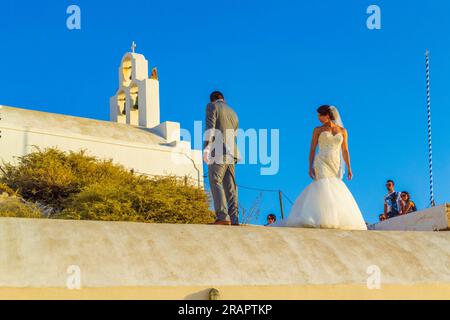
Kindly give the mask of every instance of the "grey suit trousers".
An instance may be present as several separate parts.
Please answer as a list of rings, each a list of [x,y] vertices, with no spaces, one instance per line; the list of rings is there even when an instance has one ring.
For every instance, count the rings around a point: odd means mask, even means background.
[[[232,224],[239,224],[238,211],[238,198],[237,187],[235,179],[235,165],[225,163],[221,164],[215,163],[208,166],[208,173],[211,192],[214,200],[214,204],[216,215],[216,219],[219,221],[224,221],[228,220],[228,216]]]

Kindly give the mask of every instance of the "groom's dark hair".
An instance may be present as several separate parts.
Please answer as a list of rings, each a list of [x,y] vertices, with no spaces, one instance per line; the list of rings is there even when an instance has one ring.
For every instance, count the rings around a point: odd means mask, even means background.
[[[219,91],[213,91],[210,95],[210,101],[213,102],[219,99],[224,99],[224,98],[223,94]]]

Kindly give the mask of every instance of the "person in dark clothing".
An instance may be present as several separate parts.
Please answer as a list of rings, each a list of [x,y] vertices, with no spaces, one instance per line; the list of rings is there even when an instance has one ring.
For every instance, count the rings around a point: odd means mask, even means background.
[[[394,190],[394,186],[395,184],[393,180],[388,180],[386,183],[386,187],[388,191],[388,193],[384,198],[384,212],[383,214],[385,219],[387,219],[395,217],[399,215],[400,213],[401,207],[401,203],[400,192],[398,192]]]

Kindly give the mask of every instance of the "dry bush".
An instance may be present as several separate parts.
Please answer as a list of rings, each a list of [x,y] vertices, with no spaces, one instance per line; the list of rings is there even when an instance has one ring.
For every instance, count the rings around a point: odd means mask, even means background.
[[[214,214],[209,209],[208,197],[204,190],[193,186],[184,184],[182,180],[172,177],[150,178],[136,175],[120,165],[115,164],[110,160],[102,160],[86,155],[85,151],[66,153],[54,148],[49,148],[44,150],[38,149],[34,152],[19,158],[18,165],[4,164],[2,169],[3,173],[0,182],[15,190],[26,200],[54,208],[56,212],[52,217],[72,219],[127,221],[170,223],[206,223],[214,221]]]
[[[41,212],[37,206],[31,203],[29,203],[20,198],[16,196],[9,196],[5,193],[0,195],[0,217],[10,217],[33,218],[41,218]]]

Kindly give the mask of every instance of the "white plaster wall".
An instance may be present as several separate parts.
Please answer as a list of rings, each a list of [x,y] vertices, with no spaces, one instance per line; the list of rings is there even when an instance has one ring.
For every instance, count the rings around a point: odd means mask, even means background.
[[[159,85],[159,81],[155,79],[146,79],[139,83],[139,90],[140,94],[139,99],[141,99],[141,95],[143,102],[139,104],[145,107],[139,109],[140,114],[139,117],[140,125],[148,128],[152,128],[160,124],[160,108]]]
[[[117,94],[111,97],[110,98],[110,121],[116,122],[120,122],[118,120],[118,115],[117,108],[118,110],[117,103]]]
[[[0,127],[2,134],[0,141],[0,159],[9,162],[15,162],[14,157],[24,155],[33,150],[32,146],[37,144],[40,148],[51,147],[57,147],[63,151],[87,149],[89,154],[102,158],[112,158],[114,162],[119,163],[138,172],[151,175],[168,175],[187,176],[191,177],[190,182],[196,185],[200,176],[200,185],[203,185],[202,159],[201,151],[191,149],[183,143],[178,143],[174,145],[168,145],[168,141],[144,129],[122,124],[40,112],[16,108],[3,107],[0,111],[1,116]]]
[[[70,265],[80,266],[82,287],[230,285],[358,285],[365,286],[370,276],[367,271],[370,266],[379,267],[381,285],[450,284],[450,232],[362,231],[351,231],[241,226],[237,227],[223,226],[154,224],[121,222],[73,221],[38,219],[0,218],[0,287],[65,287],[68,275],[67,270]]]
[[[448,215],[448,207],[446,204],[434,207],[419,211],[405,215],[395,217],[378,223],[371,226],[371,229],[376,230],[393,230],[416,231],[433,231],[446,230],[450,228],[449,224],[450,218]]]
[[[147,79],[148,75],[148,62],[144,55],[135,53],[127,53],[124,58],[129,56],[132,58],[133,68],[133,81]]]

